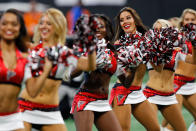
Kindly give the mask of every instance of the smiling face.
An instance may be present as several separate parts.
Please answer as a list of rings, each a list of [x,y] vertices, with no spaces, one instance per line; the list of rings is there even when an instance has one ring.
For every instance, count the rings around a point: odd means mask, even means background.
[[[189,23],[191,23],[196,24],[196,16],[192,13],[187,12],[184,16],[183,23],[183,25],[185,25]]]
[[[47,15],[44,15],[41,19],[39,25],[38,29],[39,29],[42,41],[43,40],[44,41],[48,41],[52,39],[53,39],[55,32],[54,26]]]
[[[12,13],[5,13],[2,17],[0,21],[0,34],[2,39],[9,40],[15,40],[19,35],[20,31],[20,27],[21,27],[16,15]]]
[[[123,11],[120,15],[120,25],[122,29],[123,29],[125,33],[135,33],[136,31],[136,27],[134,19],[130,12],[126,11]]]
[[[97,30],[96,35],[99,40],[101,40],[101,39],[106,37],[106,32],[107,34],[106,29],[106,25],[103,19],[99,18],[98,19],[99,23],[100,21],[100,26]]]

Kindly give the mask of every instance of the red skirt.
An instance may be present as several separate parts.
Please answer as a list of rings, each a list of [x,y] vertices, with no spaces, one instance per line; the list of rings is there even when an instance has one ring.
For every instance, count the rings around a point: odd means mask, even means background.
[[[19,98],[18,101],[20,111],[23,112],[26,110],[34,110],[47,111],[45,112],[49,111],[47,112],[52,111],[59,111],[59,107],[58,105],[54,105],[42,104],[29,101],[22,98]]]
[[[117,104],[119,105],[123,105],[127,97],[131,92],[141,90],[141,86],[131,86],[128,88],[124,87],[121,83],[116,83],[112,89],[111,92],[111,94],[109,102],[111,105],[113,101],[115,96],[116,96],[117,100]]]
[[[88,103],[93,101],[102,100],[107,100],[108,98],[108,94],[103,94],[105,95],[101,94],[97,94],[84,91],[82,91],[80,90],[75,96],[72,104],[72,108],[70,113],[74,113],[75,106],[77,109],[77,111],[83,111],[83,110]]]
[[[165,96],[170,96],[176,93],[174,92],[170,92],[164,93],[166,92],[157,91],[147,86],[146,87],[143,91],[144,95],[148,98],[156,95]]]
[[[182,75],[176,74],[175,73],[174,80],[174,89],[176,93],[181,87],[187,83],[193,83],[195,81],[195,77],[187,77]]]

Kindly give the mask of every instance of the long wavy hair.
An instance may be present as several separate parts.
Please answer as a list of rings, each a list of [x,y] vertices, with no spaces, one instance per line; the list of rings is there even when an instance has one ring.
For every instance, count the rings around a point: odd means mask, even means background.
[[[138,14],[133,8],[129,7],[124,7],[124,9],[123,7],[117,15],[116,18],[116,28],[115,32],[116,32],[114,41],[118,40],[120,37],[120,36],[125,34],[124,30],[121,28],[120,21],[120,17],[121,13],[125,11],[130,12],[131,16],[132,15],[135,22],[136,28],[137,31],[143,34],[149,29],[143,24],[143,23],[139,15]]]
[[[188,8],[184,10],[180,18],[180,19],[179,23],[178,28],[181,28],[183,25],[184,18],[187,13],[193,14],[195,17],[196,19],[196,11],[193,9]]]
[[[64,45],[66,40],[67,26],[67,22],[65,17],[63,13],[59,10],[54,8],[51,8],[46,11],[46,12],[42,14],[42,17],[46,15],[47,15],[49,19],[53,25],[55,30],[54,39],[55,43],[53,44],[59,44]],[[40,32],[38,28],[40,24],[40,21],[35,30],[35,31],[33,39],[33,41],[37,44],[41,41],[41,37]]]
[[[9,9],[3,13],[1,17],[2,18],[4,14],[9,13],[10,13],[14,14],[17,18],[18,21],[20,25],[19,35],[15,40],[16,47],[22,52],[27,52],[28,50],[28,46],[29,48],[28,44],[29,40],[29,36],[28,36],[26,27],[24,21],[22,14],[17,10],[15,9]]]

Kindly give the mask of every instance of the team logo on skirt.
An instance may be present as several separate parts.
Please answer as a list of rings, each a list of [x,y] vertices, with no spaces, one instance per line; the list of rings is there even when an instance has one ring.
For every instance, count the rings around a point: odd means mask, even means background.
[[[178,88],[178,85],[174,84],[174,89]]]
[[[78,101],[78,107],[81,108],[79,107],[85,103],[85,101],[84,101]]]
[[[123,95],[118,95],[118,101],[122,101],[120,100],[125,96]]]

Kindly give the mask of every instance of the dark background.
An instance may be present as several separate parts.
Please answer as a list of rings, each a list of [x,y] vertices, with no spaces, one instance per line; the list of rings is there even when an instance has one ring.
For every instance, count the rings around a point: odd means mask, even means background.
[[[185,8],[191,8],[196,10],[196,0],[127,0],[127,3],[123,6],[85,6],[85,8],[89,9],[91,13],[103,13],[110,17],[113,21],[115,17],[119,10],[125,6],[129,6],[133,8],[138,12],[144,23],[145,24],[150,27],[152,26],[153,22],[154,22],[159,18],[167,19],[175,16],[180,17],[182,12]],[[54,7],[59,9],[63,11],[65,15],[65,13],[70,9],[71,9],[71,6],[63,6],[59,7],[55,5],[53,0],[37,0],[37,2],[46,4],[50,6],[50,7]],[[29,2],[29,0],[0,0],[0,5],[1,3],[2,2]]]

